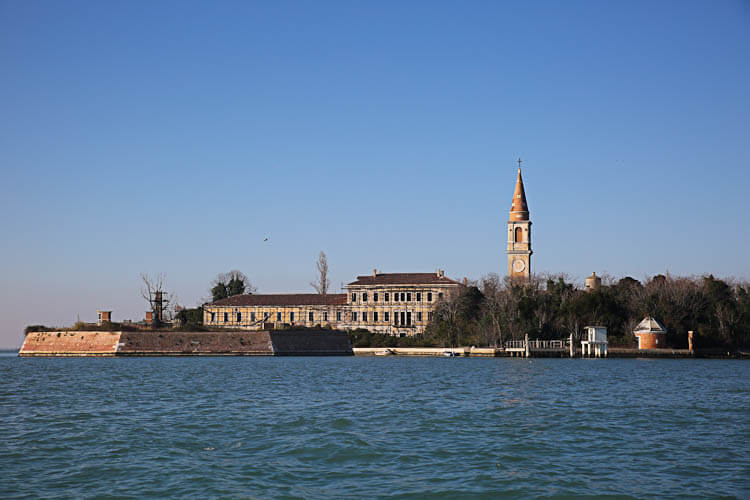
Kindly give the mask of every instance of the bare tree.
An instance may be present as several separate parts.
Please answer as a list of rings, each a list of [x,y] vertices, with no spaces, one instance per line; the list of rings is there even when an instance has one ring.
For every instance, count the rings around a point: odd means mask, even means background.
[[[254,293],[256,288],[245,274],[238,270],[232,270],[226,273],[219,273],[216,279],[212,281],[210,285],[211,301],[217,301],[231,296]]]
[[[576,296],[577,292],[574,288],[563,290],[561,300],[561,309],[562,313],[558,319],[560,325],[568,334],[572,334],[575,341],[581,340],[581,314],[575,307]]]
[[[729,304],[717,304],[715,313],[717,321],[719,333],[722,339],[729,345],[733,345],[735,341],[735,331],[740,322],[741,317],[733,306]]]
[[[321,295],[326,295],[331,282],[328,277],[328,266],[326,254],[322,251],[321,251],[316,262],[316,266],[318,273],[317,279],[309,284]]]
[[[488,345],[492,345],[496,347],[503,344],[503,314],[506,308],[507,294],[502,288],[502,282],[499,276],[495,273],[491,273],[481,278],[481,290],[485,298],[483,305],[483,315],[487,324],[485,339]]]
[[[449,347],[456,347],[460,342],[460,333],[461,325],[458,319],[460,307],[459,297],[454,296],[450,296],[442,299],[438,299],[437,305],[434,311],[435,315],[446,324],[448,331],[448,338],[442,339]]]
[[[143,283],[141,290],[142,297],[148,302],[152,313],[152,326],[157,327],[161,326],[165,320],[169,320],[169,307],[172,299],[169,293],[165,291],[165,276],[161,273],[152,278],[148,274],[142,273],[141,276]]]

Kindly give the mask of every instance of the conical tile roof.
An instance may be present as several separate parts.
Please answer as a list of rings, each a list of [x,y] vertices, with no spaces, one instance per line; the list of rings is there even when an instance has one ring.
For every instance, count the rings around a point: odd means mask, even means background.
[[[656,320],[649,316],[648,316],[642,320],[635,329],[634,333],[666,333],[666,328]]]
[[[525,193],[521,172],[521,168],[519,166],[517,179],[514,191],[512,203],[510,211],[510,221],[524,221],[529,220],[529,213]]]

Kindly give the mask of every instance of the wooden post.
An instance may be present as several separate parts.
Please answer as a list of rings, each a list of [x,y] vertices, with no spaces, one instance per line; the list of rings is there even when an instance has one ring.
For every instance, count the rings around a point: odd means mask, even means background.
[[[525,345],[525,357],[527,357],[527,359],[530,355],[529,342],[528,338],[528,334],[525,334],[524,347]]]
[[[693,353],[693,331],[688,331],[688,349],[690,353]]]
[[[573,358],[575,354],[575,347],[573,341],[573,334],[571,333],[569,337],[569,353],[571,358]]]

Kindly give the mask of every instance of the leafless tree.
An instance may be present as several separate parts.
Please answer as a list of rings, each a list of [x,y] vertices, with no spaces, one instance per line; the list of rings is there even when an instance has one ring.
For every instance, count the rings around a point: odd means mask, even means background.
[[[459,323],[458,318],[460,307],[459,296],[449,296],[442,299],[438,299],[437,305],[434,312],[438,318],[445,322],[448,327],[448,339],[445,339],[449,347],[456,347],[460,342],[460,330],[461,326]]]
[[[734,340],[735,329],[740,322],[741,316],[733,306],[729,304],[717,304],[715,313],[718,325],[719,333],[724,341],[731,345]]]
[[[322,250],[317,258],[316,265],[318,275],[315,281],[310,283],[313,288],[321,295],[326,295],[331,282],[328,277],[328,269],[327,256]]]
[[[503,321],[507,296],[506,292],[502,288],[502,281],[497,273],[490,273],[482,277],[480,284],[482,293],[484,297],[483,306],[483,310],[484,322],[487,328],[484,339],[488,345],[503,346]]]
[[[612,286],[617,284],[618,278],[605,270],[600,272],[599,277],[601,278],[602,282],[601,281],[602,286]]]
[[[143,284],[141,290],[142,297],[147,301],[152,312],[152,326],[157,327],[161,325],[165,320],[169,320],[170,303],[172,302],[172,298],[169,293],[165,291],[165,277],[161,272],[152,278],[147,273],[142,273],[141,277]]]
[[[572,306],[575,303],[577,291],[574,289],[566,289],[563,293],[561,299],[561,310],[564,312],[559,319],[560,326],[569,333],[573,335],[574,341],[580,340],[581,336],[581,317],[578,311]]]

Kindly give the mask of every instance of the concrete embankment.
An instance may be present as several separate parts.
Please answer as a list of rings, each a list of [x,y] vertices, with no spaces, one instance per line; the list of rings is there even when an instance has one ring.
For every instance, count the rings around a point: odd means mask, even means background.
[[[353,355],[348,338],[344,332],[325,330],[229,332],[124,331],[120,332],[90,331],[63,331],[33,332],[28,334],[19,353],[22,357],[77,356],[173,356],[228,355],[242,356],[255,355]]]
[[[369,347],[367,348],[353,348],[354,354],[358,356],[381,356],[385,355],[408,356],[445,356],[449,352],[454,352],[457,356],[476,357],[510,357],[514,355],[523,357],[522,353],[511,352],[500,348],[459,347],[455,348],[421,348],[379,347],[375,348]],[[659,349],[641,350],[633,348],[609,348],[607,357],[614,358],[684,358],[701,357],[700,353],[696,354],[686,349]],[[531,349],[528,357],[571,357],[568,347],[563,349]],[[574,357],[581,358],[581,350],[576,348]]]
[[[412,356],[445,356],[449,353],[454,353],[458,356],[485,357],[495,357],[503,354],[501,349],[489,348],[466,347],[448,348],[438,348],[420,347],[416,348],[396,347],[387,348],[381,347],[376,348],[353,348],[354,354],[360,356],[387,355]]]

